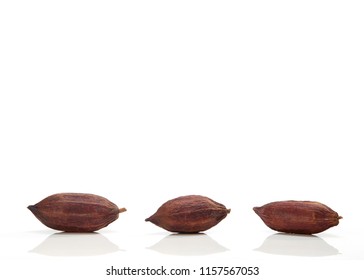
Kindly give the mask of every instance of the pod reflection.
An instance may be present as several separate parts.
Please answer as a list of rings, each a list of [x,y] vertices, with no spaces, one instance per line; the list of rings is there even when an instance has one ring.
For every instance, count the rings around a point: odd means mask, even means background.
[[[170,255],[191,256],[197,256],[221,253],[229,250],[224,247],[217,242],[209,236],[203,233],[199,234],[171,234],[167,236],[152,246],[148,248],[161,253]]]
[[[254,250],[265,253],[279,255],[297,256],[314,257],[319,257],[330,256],[339,254],[339,250],[330,245],[324,240],[318,236],[310,235],[304,235],[290,234],[279,233],[268,236],[264,241],[260,247]]]
[[[117,245],[109,241],[106,237],[99,233],[67,233],[64,232],[60,233],[56,233],[49,236],[41,243],[32,250],[30,252],[48,256],[94,256],[107,254],[115,252],[120,251]]]

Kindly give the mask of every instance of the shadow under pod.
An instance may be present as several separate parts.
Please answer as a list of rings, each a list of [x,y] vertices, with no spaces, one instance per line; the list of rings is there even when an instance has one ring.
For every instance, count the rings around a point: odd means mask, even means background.
[[[49,236],[42,242],[32,250],[29,252],[49,256],[94,256],[107,254],[116,252],[120,250],[118,246],[108,240],[106,237],[99,233],[69,233],[64,232],[60,233],[55,233]]]
[[[199,233],[197,234],[171,234],[165,237],[161,240],[152,246],[147,248],[163,254],[185,256],[200,256],[219,253],[225,252],[229,250],[224,247],[207,235],[203,233]]]
[[[277,233],[267,237],[259,248],[254,250],[269,254],[282,255],[293,256],[314,257],[318,257],[331,256],[339,254],[338,248],[337,249],[326,242],[326,241],[319,237],[314,235],[301,235],[293,234]]]

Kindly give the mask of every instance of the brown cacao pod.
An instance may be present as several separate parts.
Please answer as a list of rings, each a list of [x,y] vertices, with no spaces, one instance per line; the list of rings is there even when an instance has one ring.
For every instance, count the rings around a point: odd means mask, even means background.
[[[28,206],[28,209],[46,226],[53,229],[68,232],[93,232],[105,227],[114,221],[119,217],[119,213],[126,211],[125,207],[120,209],[116,205],[105,198],[94,194],[76,193],[59,193],[47,197],[34,205]]]
[[[218,203],[207,197],[196,195],[189,195],[187,196],[182,196],[168,201],[161,206],[160,207],[155,214],[154,214],[145,220],[149,221],[162,228],[171,232],[188,233],[195,233],[207,230],[216,225],[227,216],[230,211],[222,204]]]
[[[339,221],[342,217],[336,212],[327,206],[321,203],[312,201],[298,201],[290,200],[288,201],[280,201],[269,203],[263,206],[252,208],[255,212],[269,228],[280,232],[302,234],[312,234],[319,233],[339,224]]]

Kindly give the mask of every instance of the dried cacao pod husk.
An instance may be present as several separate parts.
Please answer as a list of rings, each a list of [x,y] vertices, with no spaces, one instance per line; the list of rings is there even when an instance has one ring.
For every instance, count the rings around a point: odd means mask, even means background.
[[[119,208],[107,199],[98,195],[81,193],[59,193],[47,197],[36,204],[28,206],[28,208],[36,217],[41,222],[48,227],[57,230],[68,232],[93,232],[105,227],[114,221],[119,218],[119,213],[126,211],[126,208]]]
[[[183,196],[170,200],[165,203],[151,216],[145,220],[150,222],[164,229],[172,232],[187,233],[195,233],[207,230],[216,225],[230,213],[230,209],[227,209],[224,205],[214,201],[210,198],[198,195],[189,195],[187,196]]]
[[[321,203],[312,201],[301,201],[289,200],[287,201],[280,201],[269,203],[263,206],[252,208],[255,212],[269,228],[280,232],[302,234],[312,234],[319,233],[339,224],[339,221],[342,217],[336,212],[327,206]]]

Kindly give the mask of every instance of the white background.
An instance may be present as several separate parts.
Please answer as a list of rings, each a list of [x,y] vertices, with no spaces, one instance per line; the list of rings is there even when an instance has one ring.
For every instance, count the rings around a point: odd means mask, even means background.
[[[1,278],[16,279],[23,277],[43,279],[85,278],[92,279],[110,279],[104,271],[112,265],[116,267],[132,266],[136,268],[165,266],[198,269],[200,265],[260,266],[262,274],[254,279],[325,277],[345,277],[352,274],[360,278],[364,258],[362,189],[364,182],[364,82],[364,4],[360,1],[190,1],[15,1],[0,2],[0,185],[2,190],[0,210]],[[97,234],[84,236],[59,234],[41,224],[25,207],[57,192],[83,192],[99,194],[128,209],[118,220]],[[284,199],[315,200],[326,204],[344,217],[340,225],[314,237],[282,236],[267,228],[251,209],[255,206]],[[232,210],[227,218],[203,236],[169,236],[168,232],[144,221],[166,200],[185,194],[202,194],[224,204]],[[218,279],[194,275],[184,279]]]

